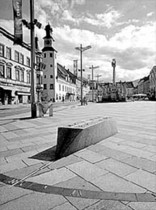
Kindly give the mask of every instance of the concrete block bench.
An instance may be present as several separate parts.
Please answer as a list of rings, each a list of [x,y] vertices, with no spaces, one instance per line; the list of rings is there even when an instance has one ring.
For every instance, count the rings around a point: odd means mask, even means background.
[[[78,123],[75,123],[66,127],[59,127],[58,129],[58,133],[56,151],[56,159],[58,159],[69,155],[75,152],[87,147],[91,145],[99,142],[117,133],[117,127],[116,123],[112,118],[108,117],[99,117],[85,121],[82,121]]]

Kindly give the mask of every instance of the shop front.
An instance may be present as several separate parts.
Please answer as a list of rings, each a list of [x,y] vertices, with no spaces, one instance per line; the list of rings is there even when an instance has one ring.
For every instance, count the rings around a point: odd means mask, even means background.
[[[30,103],[30,98],[31,94],[30,92],[30,88],[24,87],[12,86],[4,85],[0,85],[0,105],[14,104],[25,103]]]
[[[7,87],[3,86],[0,86],[0,104],[2,105],[11,104],[12,102],[12,96],[11,92],[12,92],[10,88],[6,86]]]

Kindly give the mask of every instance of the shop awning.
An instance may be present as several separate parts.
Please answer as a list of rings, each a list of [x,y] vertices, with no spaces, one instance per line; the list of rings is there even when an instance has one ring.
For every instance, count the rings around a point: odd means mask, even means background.
[[[0,85],[0,89],[1,88],[5,90],[10,90],[10,91],[14,90],[14,87],[10,86],[5,85],[7,86]]]
[[[30,92],[26,92],[16,91],[16,95],[21,95],[28,96],[32,94]]]

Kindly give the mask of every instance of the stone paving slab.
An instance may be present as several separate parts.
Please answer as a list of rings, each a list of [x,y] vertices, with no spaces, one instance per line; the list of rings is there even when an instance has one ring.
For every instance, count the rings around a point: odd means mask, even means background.
[[[116,201],[98,201],[98,202],[87,208],[84,210],[132,210],[131,208],[120,202]]]
[[[122,162],[123,162],[127,164],[136,167],[134,168],[142,169],[146,171],[148,171],[152,173],[155,173],[156,171],[156,162],[143,158],[141,158],[133,156],[133,157],[122,160]]]
[[[136,170],[137,172],[137,169],[133,167],[129,166],[128,165],[115,160],[111,158],[104,160],[97,163],[95,165],[106,170],[119,176],[124,177],[129,174],[134,173]]]
[[[147,203],[146,201],[146,203],[142,202],[138,202],[136,203],[130,203],[129,206],[136,210],[155,210],[156,208],[156,203],[150,203],[152,202]]]
[[[17,178],[18,179],[22,179],[28,175],[42,166],[44,165],[41,163],[33,165],[32,165],[28,167],[26,167],[19,169],[12,170],[8,172],[3,173],[8,176]]]
[[[31,194],[20,197],[18,199],[8,202],[10,203],[2,204],[4,205],[0,206],[1,210],[7,209],[8,210],[14,210],[12,209],[21,210],[27,210],[31,209],[36,210],[47,210],[51,208],[53,208],[66,202],[66,200],[63,196],[57,195],[46,195],[42,193],[31,193]]]
[[[146,190],[140,186],[140,187],[135,184],[134,184],[131,182],[127,181],[121,177],[119,177],[111,173],[108,173],[104,175],[96,178],[90,182],[104,191],[118,192],[133,193],[144,193]]]
[[[94,199],[90,199],[78,198],[66,197],[71,204],[72,202],[72,206],[73,204],[77,209],[82,210],[89,206],[90,206],[97,202],[99,200]]]
[[[67,202],[65,203],[64,203],[60,205],[50,209],[50,210],[54,209],[52,210],[77,210],[77,208],[76,208],[68,202]]]
[[[20,188],[9,187],[9,189],[7,185],[0,187],[0,208],[1,210],[1,205],[10,202],[8,201],[12,201],[25,195],[28,195],[34,193],[30,190],[28,190]]]
[[[80,151],[75,153],[75,155],[79,157],[84,159],[85,160],[89,161],[91,163],[95,163],[105,159],[107,159],[107,157],[101,154],[99,154],[95,152],[93,152],[87,149],[84,149]]]
[[[15,161],[17,162],[6,163],[8,164],[3,164],[0,168],[0,173],[4,173],[10,171],[11,170],[23,168],[27,166],[25,163],[20,160]]]
[[[134,183],[147,189],[148,190],[156,193],[156,175],[154,174],[152,174],[148,172],[144,171],[140,169],[141,170],[137,170],[137,171],[126,176],[125,178],[130,181]]]
[[[103,169],[101,169],[98,167],[97,166],[85,161],[81,161],[81,162],[76,163],[66,166],[69,170],[70,169],[74,173],[78,175],[84,179],[88,181],[90,181],[101,176],[102,175],[107,173],[109,172]]]
[[[46,173],[33,177],[27,179],[27,181],[36,182],[42,184],[53,185],[60,182],[65,181],[72,178],[76,176],[76,175],[67,169],[66,168],[62,168],[60,169],[56,169]]]

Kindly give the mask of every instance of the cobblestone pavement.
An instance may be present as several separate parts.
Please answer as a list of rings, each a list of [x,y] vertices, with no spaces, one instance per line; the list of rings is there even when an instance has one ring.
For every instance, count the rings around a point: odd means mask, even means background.
[[[30,119],[29,113],[25,113],[8,117],[0,118],[0,209],[10,210],[14,209],[19,210],[33,210],[37,209],[46,210],[91,210],[95,209],[102,210],[156,210],[156,110],[156,103],[149,101],[137,101],[139,102],[116,103],[90,103],[86,106],[73,105],[56,109],[52,118],[47,115],[43,118]],[[87,120],[98,116],[103,117],[108,116],[117,121],[118,133],[94,145],[92,145],[69,156],[55,161],[53,159],[57,137],[57,128],[63,126],[83,120]]]

